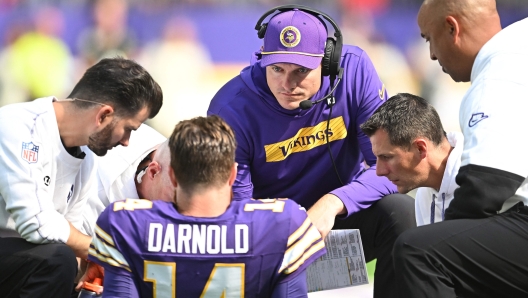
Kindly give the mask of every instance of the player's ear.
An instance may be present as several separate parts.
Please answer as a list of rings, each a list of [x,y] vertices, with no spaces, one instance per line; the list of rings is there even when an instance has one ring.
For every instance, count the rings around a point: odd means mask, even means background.
[[[174,187],[177,187],[178,185],[174,172],[172,168],[170,168],[169,171],[169,175],[171,182]]]
[[[96,120],[98,125],[103,125],[107,124],[111,122],[114,115],[114,108],[109,105],[105,105],[100,107],[96,115]]]
[[[237,175],[237,169],[238,163],[235,162],[232,167],[231,170],[230,176],[228,182],[229,186],[231,186],[233,185]]]

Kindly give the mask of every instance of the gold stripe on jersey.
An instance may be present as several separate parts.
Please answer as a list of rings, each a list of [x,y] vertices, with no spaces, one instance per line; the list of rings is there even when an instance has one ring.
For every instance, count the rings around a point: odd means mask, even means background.
[[[100,260],[109,264],[113,266],[118,267],[124,268],[130,271],[128,263],[122,254],[110,243],[105,238],[101,237],[101,234],[108,235],[101,229],[96,227],[96,235],[93,239],[89,251],[90,254],[96,257]]]
[[[126,266],[130,266],[129,265],[123,255],[113,246],[109,245],[103,241],[102,242],[99,238],[95,238],[92,240],[92,244],[90,248],[92,248],[92,245],[96,253],[106,257],[111,258],[117,262],[118,263]]]
[[[277,143],[266,145],[264,147],[266,154],[266,162],[277,162],[285,160],[290,154],[307,151],[322,145],[326,144],[326,135],[327,121],[323,121],[316,125],[311,127],[307,127],[299,129],[295,136],[283,141]],[[346,138],[347,134],[347,130],[342,116],[330,120],[330,124],[328,132],[329,142],[340,140]]]
[[[109,235],[97,225],[95,227],[95,231],[96,235],[97,235],[101,238],[108,243],[113,246],[115,246],[115,244],[113,241],[112,237]]]
[[[314,243],[318,241],[323,243],[324,248],[324,243],[322,239],[321,235],[314,225],[311,225],[305,235],[296,242],[290,247],[285,252],[282,264],[279,270],[279,273],[288,268],[289,273],[293,272],[299,266],[309,257],[319,249],[314,250],[309,249],[314,246]],[[296,266],[294,270],[289,270],[291,266]],[[316,244],[317,247],[321,245]]]
[[[112,257],[107,257],[100,253],[95,249],[91,247],[90,246],[89,253],[89,254],[103,262],[104,262],[112,266],[122,268],[130,272],[132,272],[128,264],[121,264],[116,261],[117,260],[110,258]]]
[[[317,252],[324,248],[324,240],[323,242],[322,240],[312,246],[307,252],[305,252],[301,258],[297,260],[297,261],[284,271],[285,274],[290,274],[294,272],[310,257]]]
[[[307,217],[301,226],[293,233],[288,237],[287,247],[291,247],[289,246],[296,241],[301,235],[303,235],[310,226],[311,224],[311,222],[308,217]]]

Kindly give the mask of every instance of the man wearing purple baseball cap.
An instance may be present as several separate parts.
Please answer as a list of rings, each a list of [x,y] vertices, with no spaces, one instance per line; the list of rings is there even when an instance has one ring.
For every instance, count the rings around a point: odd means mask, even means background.
[[[273,18],[266,30],[266,34],[264,38],[264,47],[261,53],[263,56],[260,64],[264,67],[272,64],[281,63],[291,63],[299,65],[309,69],[315,69],[319,66],[324,55],[325,47],[327,36],[327,31],[323,23],[313,15],[298,10],[294,10],[277,15]],[[302,35],[301,32],[310,32],[311,33]]]
[[[342,45],[341,33],[337,25],[328,15],[307,7],[287,5],[272,9],[263,15],[256,25],[259,37],[264,39],[263,47],[255,54],[250,66],[243,69],[240,74],[220,89],[210,103],[208,114],[220,115],[234,129],[238,145],[236,156],[238,171],[233,190],[234,200],[249,196],[256,198],[286,197],[294,200],[307,209],[310,218],[322,235],[326,236],[331,229],[360,229],[367,262],[377,258],[374,289],[374,297],[392,297],[396,296],[395,273],[392,264],[392,246],[399,234],[415,225],[414,200],[405,194],[398,194],[395,185],[385,177],[376,176],[376,157],[372,152],[370,140],[359,128],[388,97],[385,88],[366,53],[356,46]],[[328,36],[325,20],[334,28],[336,39]],[[262,21],[271,14],[268,24]]]

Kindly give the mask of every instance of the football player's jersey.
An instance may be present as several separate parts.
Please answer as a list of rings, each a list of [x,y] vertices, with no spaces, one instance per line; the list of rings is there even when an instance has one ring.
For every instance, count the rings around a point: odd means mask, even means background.
[[[233,201],[224,214],[214,218],[203,218],[184,216],[178,213],[173,203],[128,199],[110,204],[99,217],[90,249],[89,260],[101,265],[107,270],[119,270],[119,274],[130,275],[141,297],[269,297],[278,282],[289,280],[301,272],[311,263],[325,252],[324,242],[319,232],[308,218],[304,209],[292,200],[277,199]],[[105,284],[105,288],[113,287]]]

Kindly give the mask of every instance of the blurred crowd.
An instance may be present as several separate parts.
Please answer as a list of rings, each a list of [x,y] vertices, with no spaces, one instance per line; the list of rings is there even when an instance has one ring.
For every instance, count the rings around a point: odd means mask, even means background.
[[[420,95],[431,102],[437,108],[447,131],[458,131],[458,109],[460,100],[469,85],[453,83],[429,58],[428,46],[420,37],[415,18],[421,0],[338,0],[334,1],[312,0],[295,1],[265,0],[253,1],[241,0],[0,0],[0,106],[51,95],[64,99],[85,69],[104,57],[122,56],[134,59],[147,68],[164,91],[164,105],[159,114],[148,123],[167,136],[178,121],[196,116],[205,115],[210,99],[221,86],[248,64],[251,51],[258,50],[260,43],[253,28],[260,15],[272,7],[290,3],[307,5],[325,12],[337,20],[343,34],[345,43],[357,45],[368,53],[390,94],[405,92]],[[498,4],[512,11],[516,11],[517,15],[507,15],[505,26],[527,14],[526,0],[497,0]],[[225,15],[211,21],[211,14]],[[239,8],[222,10],[221,6]]]

